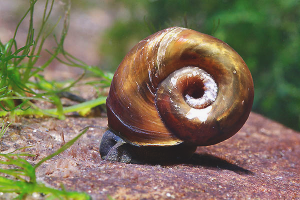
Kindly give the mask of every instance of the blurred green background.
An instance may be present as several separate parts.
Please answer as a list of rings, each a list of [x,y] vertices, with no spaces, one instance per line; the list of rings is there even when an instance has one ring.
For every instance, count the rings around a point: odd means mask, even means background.
[[[268,0],[260,1],[238,0],[106,0],[89,0],[85,1],[77,0],[72,0],[71,23],[65,46],[77,57],[92,65],[96,65],[105,70],[113,72],[130,49],[142,39],[159,30],[173,26],[184,26],[214,36],[226,42],[240,54],[247,64],[253,76],[255,87],[254,111],[294,129],[300,131],[300,4],[300,0]],[[14,29],[20,17],[25,12],[19,10],[27,9],[28,1],[18,0],[0,2],[0,32],[3,38],[9,28]],[[58,0],[56,6],[67,0]],[[43,5],[35,11],[43,11]],[[27,32],[27,27],[23,28]]]
[[[243,58],[247,64],[253,76],[255,87],[255,97],[253,110],[296,130],[300,131],[300,10],[300,0],[268,0],[260,1],[238,0],[225,0],[221,1],[217,0],[204,1],[196,0],[141,0],[137,1],[133,0],[117,0],[107,3],[112,7],[123,7],[125,14],[114,22],[110,28],[105,31],[104,38],[100,48],[104,61],[103,67],[114,71],[125,55],[138,41],[159,30],[172,26],[185,26],[203,33],[212,35],[226,42],[238,52]]]

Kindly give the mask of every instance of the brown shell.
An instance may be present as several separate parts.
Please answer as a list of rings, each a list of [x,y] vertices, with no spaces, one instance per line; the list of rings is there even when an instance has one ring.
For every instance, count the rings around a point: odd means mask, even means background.
[[[107,100],[108,125],[114,132],[125,140],[136,145],[147,145],[162,146],[175,145],[184,142],[196,145],[209,145],[218,143],[232,136],[243,126],[249,115],[253,102],[254,92],[251,74],[242,58],[230,47],[225,43],[211,36],[188,29],[177,27],[173,27],[158,32],[139,42],[126,56],[115,73]],[[197,99],[201,97],[207,88],[200,82],[207,80],[206,76],[199,78],[193,75],[188,75],[189,70],[193,74],[197,74],[197,68],[206,73],[215,81],[217,88],[213,88],[217,95],[215,99],[207,101],[205,105],[194,107],[187,103],[185,95],[188,93]],[[189,87],[194,88],[189,91]]]

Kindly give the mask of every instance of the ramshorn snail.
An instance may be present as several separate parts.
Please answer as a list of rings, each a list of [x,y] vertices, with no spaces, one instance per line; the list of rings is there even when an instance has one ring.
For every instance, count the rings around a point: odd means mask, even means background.
[[[108,131],[104,134],[100,146],[101,157],[107,160],[126,162],[146,162],[150,161],[158,162],[168,160],[189,158],[198,146],[204,146],[216,144],[229,138],[239,131],[246,121],[251,110],[254,95],[253,82],[250,72],[242,58],[230,47],[226,43],[211,36],[188,29],[177,27],[173,27],[158,32],[139,42],[126,56],[115,73],[107,100]]]

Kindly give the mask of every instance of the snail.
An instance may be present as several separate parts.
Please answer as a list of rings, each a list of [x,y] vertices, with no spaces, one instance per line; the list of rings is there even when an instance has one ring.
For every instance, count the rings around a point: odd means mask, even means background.
[[[106,102],[108,122],[108,129],[101,140],[100,149],[100,154],[103,159],[130,163],[143,162],[161,162],[171,160],[181,160],[190,158],[198,146],[207,146],[219,143],[229,138],[239,131],[246,121],[251,111],[254,95],[253,81],[249,69],[239,54],[223,41],[208,35],[190,29],[178,27],[172,27],[160,31],[144,39],[131,49],[119,66],[114,75]]]

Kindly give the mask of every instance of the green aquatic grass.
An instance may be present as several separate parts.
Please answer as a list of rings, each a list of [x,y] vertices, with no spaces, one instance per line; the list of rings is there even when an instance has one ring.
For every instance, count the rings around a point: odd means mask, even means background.
[[[112,74],[104,72],[97,67],[88,65],[70,54],[64,50],[64,41],[67,35],[69,26],[70,2],[65,0],[65,11],[63,21],[63,26],[60,37],[52,33],[60,22],[61,18],[52,26],[49,22],[55,0],[45,0],[44,12],[41,18],[41,24],[38,28],[34,27],[33,20],[34,8],[37,0],[30,0],[30,4],[29,8],[22,17],[16,27],[13,37],[7,43],[3,43],[0,39],[0,117],[9,115],[12,122],[15,115],[28,115],[49,116],[56,117],[60,119],[65,119],[65,114],[69,112],[78,112],[82,110],[86,113],[94,107],[105,103],[105,97],[100,94],[97,100],[84,102],[79,105],[67,108],[62,105],[60,94],[69,90],[83,78],[85,74],[89,72],[95,76],[102,78],[96,85],[103,88],[109,86],[112,78]],[[76,67],[84,69],[85,73],[76,80],[66,82],[48,81],[40,74],[55,58],[62,63],[71,67]],[[25,46],[19,47],[16,37],[19,28],[21,24],[29,15],[29,26]],[[47,50],[51,56],[43,64],[37,65],[37,61],[41,58],[41,53],[45,42],[49,36],[54,36],[55,44],[51,51]],[[31,100],[40,101],[46,101],[51,103],[57,108],[49,110],[41,109],[34,104]]]
[[[90,196],[85,193],[69,191],[66,191],[62,184],[60,190],[48,187],[41,183],[37,182],[36,177],[36,170],[41,164],[68,149],[72,145],[89,129],[85,128],[81,133],[71,140],[64,145],[54,153],[46,157],[33,166],[26,160],[22,157],[31,157],[36,156],[27,152],[23,153],[14,153],[26,148],[18,149],[13,152],[5,154],[0,154],[0,164],[13,167],[9,168],[0,168],[0,173],[4,174],[4,176],[0,176],[0,192],[5,193],[14,193],[18,196],[14,199],[26,199],[26,197],[37,193],[45,195],[45,199],[75,199],[82,200],[91,199]],[[0,135],[2,136],[5,132],[8,126],[4,126],[4,121],[3,124]]]
[[[1,139],[4,134],[7,130],[10,124],[6,126],[5,127],[5,122],[6,121],[2,120],[2,124],[0,132],[0,142],[1,140]]]
[[[85,75],[89,73],[101,80],[84,83],[97,87],[97,91],[110,85],[112,78],[112,74],[104,72],[95,66],[91,66],[73,56],[64,49],[64,41],[67,35],[69,26],[70,4],[70,0],[64,0],[64,14],[53,24],[50,23],[51,19],[51,14],[54,6],[55,0],[44,0],[39,2],[44,2],[44,11],[42,15],[35,18],[34,12],[35,6],[38,0],[28,0],[29,7],[21,18],[17,25],[14,33],[11,39],[5,43],[0,40],[0,117],[4,117],[9,116],[9,121],[13,122],[16,116],[26,115],[35,116],[47,116],[56,117],[60,119],[65,119],[65,114],[72,112],[76,112],[84,116],[93,108],[97,106],[105,103],[107,97],[99,92],[96,99],[79,103],[68,107],[63,106],[61,99],[63,93],[67,92],[79,82]],[[60,190],[48,187],[36,181],[36,170],[41,164],[69,148],[79,137],[87,131],[87,127],[79,135],[52,154],[43,159],[34,166],[27,161],[26,157],[36,156],[29,153],[16,153],[18,150],[6,154],[0,153],[0,193],[13,193],[17,196],[16,199],[23,199],[35,193],[39,193],[45,196],[46,199],[90,199],[90,196],[84,193],[66,191],[62,184]],[[75,80],[68,80],[59,82],[47,80],[39,73],[44,71],[55,59],[62,63],[71,67],[77,67],[83,69],[84,73]],[[26,40],[24,45],[20,46],[19,43],[16,38],[20,26],[25,20],[29,20],[29,26]],[[51,109],[44,109],[39,107],[34,103],[38,101],[44,101],[52,103],[55,108]],[[55,41],[55,46],[49,50],[42,48],[49,37],[53,37]],[[4,119],[0,131],[0,141],[10,125],[6,125]],[[62,29],[60,35],[53,34],[59,23],[63,23]],[[47,51],[50,55],[49,59],[41,58],[42,51]],[[36,28],[33,22],[40,19],[40,25]]]

